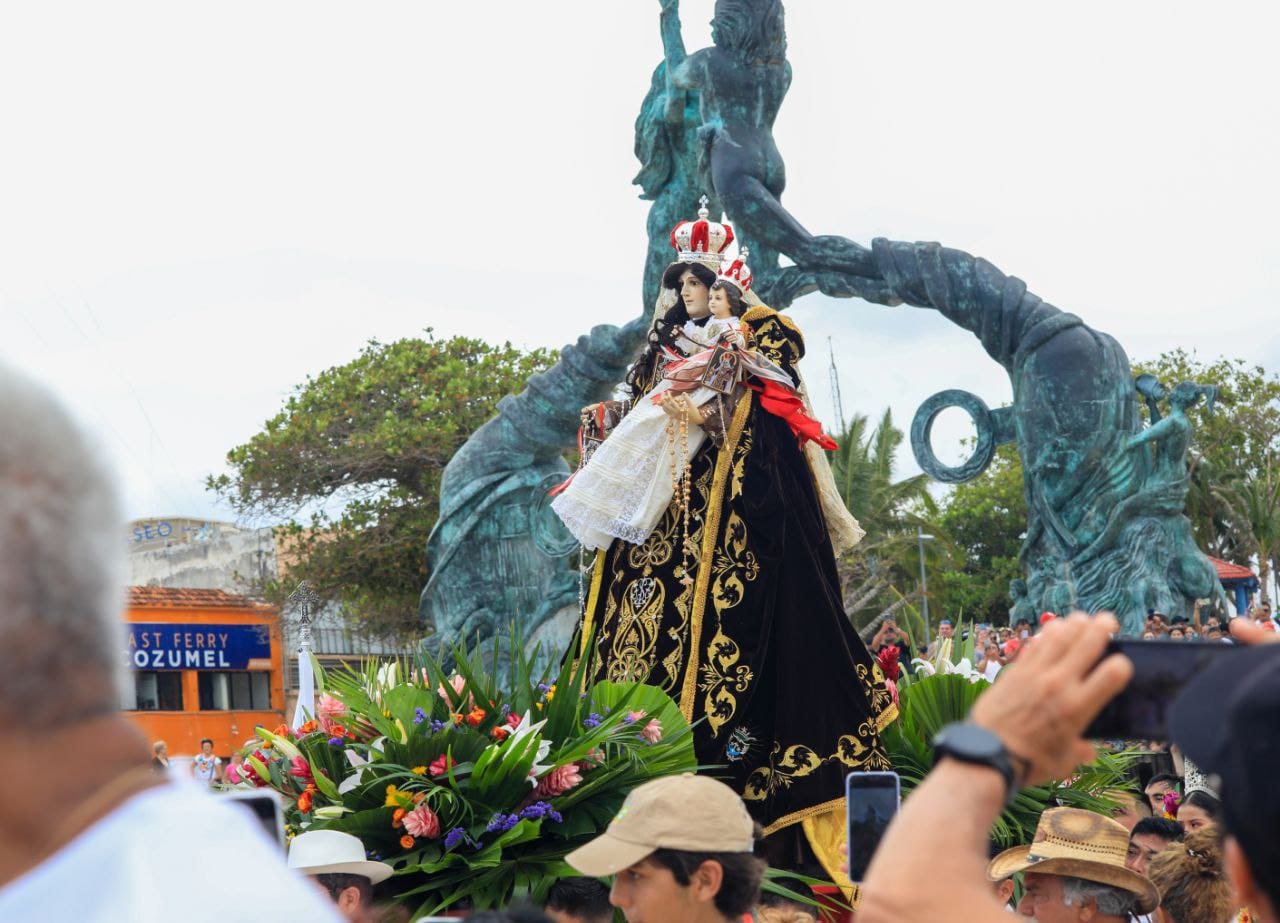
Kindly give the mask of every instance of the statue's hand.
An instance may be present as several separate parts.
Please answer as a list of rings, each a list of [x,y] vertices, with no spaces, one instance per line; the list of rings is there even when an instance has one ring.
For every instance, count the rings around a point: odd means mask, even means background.
[[[691,424],[700,425],[706,420],[698,408],[692,404],[687,395],[668,392],[661,397],[660,407],[667,415],[677,420],[684,420]]]

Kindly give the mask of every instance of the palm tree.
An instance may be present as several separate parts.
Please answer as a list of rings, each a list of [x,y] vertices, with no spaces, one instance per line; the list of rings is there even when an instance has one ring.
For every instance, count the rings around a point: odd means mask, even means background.
[[[916,612],[920,594],[915,575],[918,569],[917,526],[941,538],[942,534],[935,520],[937,505],[928,491],[929,476],[922,474],[894,481],[898,451],[905,436],[894,426],[891,411],[887,408],[873,432],[866,415],[856,414],[837,437],[838,448],[830,457],[832,470],[840,495],[867,535],[840,563],[845,607],[859,627],[891,608],[899,618],[905,617],[912,634],[919,639],[924,627]],[[950,556],[949,543],[942,539],[927,546],[927,555],[939,564]]]
[[[1268,602],[1270,575],[1280,557],[1280,472],[1277,467],[1280,460],[1269,454],[1263,466],[1236,484],[1220,487],[1214,491],[1225,508],[1234,533],[1240,537],[1243,552],[1257,558],[1261,599]]]

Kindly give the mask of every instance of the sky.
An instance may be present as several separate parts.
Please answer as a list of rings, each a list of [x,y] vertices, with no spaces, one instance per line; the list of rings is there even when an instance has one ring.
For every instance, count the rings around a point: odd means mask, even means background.
[[[352,359],[369,339],[463,334],[530,347],[560,347],[599,323],[622,324],[639,313],[646,205],[636,197],[633,123],[660,52],[657,0],[426,2],[121,3],[6,5],[0,23],[0,360],[26,369],[55,389],[95,433],[120,472],[129,516],[234,517],[202,488],[205,475],[222,471],[227,450],[249,439],[308,375]],[[789,178],[783,202],[814,233],[938,241],[986,257],[1046,299],[1116,337],[1138,359],[1179,346],[1280,368],[1280,264],[1276,30],[1278,15],[1268,4],[1081,0],[1075,3],[790,0],[786,14],[794,81],[775,128]],[[844,411],[877,417],[888,407],[903,430],[923,399],[944,388],[965,388],[995,406],[1010,399],[1008,379],[971,337],[932,312],[812,296],[790,310],[809,342],[804,368],[822,419],[837,422],[827,376],[834,352]],[[939,456],[954,462],[970,429],[960,411],[948,411],[934,430]],[[712,0],[681,4],[688,48],[708,44]],[[918,470],[904,446],[900,473]]]

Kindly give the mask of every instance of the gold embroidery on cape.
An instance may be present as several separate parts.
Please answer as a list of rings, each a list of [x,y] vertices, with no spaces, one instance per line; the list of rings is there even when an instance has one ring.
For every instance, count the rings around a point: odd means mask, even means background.
[[[651,576],[644,576],[631,581],[624,592],[607,675],[609,681],[620,682],[647,683],[656,657],[656,647],[665,598],[665,589],[661,581]]]
[[[747,777],[742,798],[749,801],[762,801],[776,793],[780,789],[788,787],[796,780],[808,776],[820,768],[824,760],[809,747],[801,744],[792,745],[783,750],[780,744],[775,741],[769,759],[769,764],[757,768]]]
[[[711,489],[704,507],[706,511],[694,586],[693,605],[689,636],[689,661],[685,668],[684,682],[679,702],[682,714],[691,722],[700,669],[699,658],[703,619],[713,567],[713,552],[720,525],[726,480],[752,406],[752,392],[747,392],[739,400],[723,445],[717,458]]]

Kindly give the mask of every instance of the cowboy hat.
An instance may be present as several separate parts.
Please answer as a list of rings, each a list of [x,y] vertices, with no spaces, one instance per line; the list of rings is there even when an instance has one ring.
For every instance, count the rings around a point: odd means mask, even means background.
[[[1150,879],[1125,867],[1129,837],[1124,827],[1115,821],[1087,810],[1071,808],[1048,809],[1041,815],[1032,844],[1012,848],[997,855],[988,865],[987,874],[991,881],[1001,881],[1020,871],[1077,878],[1130,892],[1139,900],[1139,913],[1150,913],[1160,902],[1159,892]]]
[[[307,875],[316,875],[334,873],[357,875],[369,878],[372,884],[377,884],[385,880],[393,874],[394,868],[387,863],[367,860],[361,840],[352,835],[332,830],[314,830],[297,835],[291,842],[288,857],[288,867]]]

